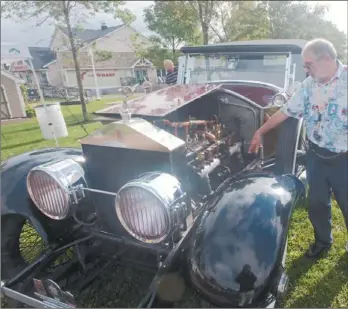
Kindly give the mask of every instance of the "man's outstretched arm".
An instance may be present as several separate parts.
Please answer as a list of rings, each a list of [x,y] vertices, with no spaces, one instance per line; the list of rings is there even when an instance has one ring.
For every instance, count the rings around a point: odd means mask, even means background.
[[[288,118],[293,117],[298,119],[302,117],[304,112],[304,100],[306,96],[306,86],[309,80],[305,80],[302,84],[302,86],[284,105],[281,109],[268,119],[266,123],[265,123],[255,132],[250,145],[249,149],[249,153],[258,153],[261,144],[262,136],[268,132],[272,129],[276,127]]]
[[[286,120],[289,116],[285,114],[282,110],[280,110],[277,112],[269,118],[265,124],[263,125],[255,132],[250,145],[249,149],[249,153],[258,153],[260,147],[262,136],[272,129],[276,127],[281,123]]]

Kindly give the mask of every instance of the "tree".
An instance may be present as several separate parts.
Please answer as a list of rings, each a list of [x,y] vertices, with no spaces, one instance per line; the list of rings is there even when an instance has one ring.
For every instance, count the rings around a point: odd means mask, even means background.
[[[299,39],[310,40],[319,37],[328,39],[334,44],[337,50],[339,58],[345,60],[347,43],[347,34],[339,30],[332,22],[325,20],[325,15],[329,9],[327,5],[318,4],[312,5],[304,2],[290,1],[261,1],[258,7],[259,12],[264,16],[263,20],[264,22],[266,16],[267,23],[260,24],[260,27],[265,27],[268,23],[268,38],[277,39],[290,39],[295,38]]]
[[[213,28],[213,33],[212,40],[219,43],[224,42],[259,39],[267,36],[268,31],[264,29],[267,21],[265,15],[260,13],[257,1],[233,1],[229,2],[219,1],[216,5],[216,11],[214,21],[212,22]]]
[[[222,1],[207,0],[205,1],[181,1],[182,5],[182,9],[190,7],[193,9],[195,18],[198,19],[201,27],[203,43],[206,46],[209,42],[209,34],[212,29],[215,33],[217,32],[212,24],[216,15],[216,11],[217,7]],[[228,1],[223,1],[226,2]]]
[[[162,46],[151,41],[152,45],[148,46],[138,43],[134,43],[134,47],[136,52],[137,57],[141,58],[145,58],[151,61],[155,67],[159,67],[157,68],[163,67],[163,61],[166,59],[172,59],[175,64],[176,60],[180,55],[180,51],[176,50],[169,49]]]
[[[318,37],[322,37],[331,41],[337,49],[339,58],[345,61],[347,41],[347,34],[341,31],[333,24],[325,19],[325,15],[328,10],[328,6],[317,4],[311,5],[310,3],[295,1],[232,1],[228,4],[223,1],[217,1],[215,5],[215,11],[212,26],[218,31],[213,31],[213,40],[216,42],[223,42],[262,39],[300,39],[309,40]]]
[[[255,6],[256,1],[181,1],[181,10],[184,10],[188,8],[192,8],[196,19],[198,19],[200,25],[202,36],[202,42],[205,46],[211,41],[224,42],[230,40],[231,34],[238,25],[240,17],[241,15],[245,19],[243,25],[245,27],[244,32],[250,32],[248,24],[250,21],[250,25],[256,24],[248,13],[255,12],[250,10],[248,11],[240,9]]]
[[[155,3],[144,10],[144,20],[149,30],[153,31],[157,34],[149,38],[150,40],[155,46],[159,46],[163,49],[170,49],[172,52],[172,56],[174,59],[177,48],[184,43],[195,41],[199,38],[199,33],[197,33],[197,23],[193,14],[192,8],[187,8],[183,11],[182,8],[181,1],[155,1]]]
[[[72,28],[72,17],[74,13],[80,13],[84,12],[91,17],[97,12],[101,11],[114,14],[115,18],[120,18],[125,24],[133,21],[134,17],[129,10],[122,9],[123,1],[74,1],[66,0],[64,1],[2,1],[1,6],[1,15],[5,18],[11,18],[16,17],[22,20],[26,20],[34,18],[41,19],[37,24],[38,27],[47,21],[54,21],[66,25],[68,31],[69,43],[73,58],[81,103],[84,120],[88,120],[88,114],[85,99],[83,93],[83,89],[78,58],[78,46]]]

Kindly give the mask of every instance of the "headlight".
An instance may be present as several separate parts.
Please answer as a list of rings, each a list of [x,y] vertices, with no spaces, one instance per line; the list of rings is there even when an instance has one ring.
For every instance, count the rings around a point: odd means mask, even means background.
[[[275,95],[272,100],[274,105],[278,107],[280,107],[284,105],[287,100],[287,96],[286,95],[282,93],[279,93]]]
[[[141,177],[126,184],[119,191],[116,200],[116,212],[121,223],[128,233],[139,240],[148,243],[159,243],[168,237],[174,228],[181,224],[183,219],[187,216],[187,209],[184,201],[185,195],[178,180],[167,173],[146,173]]]
[[[81,197],[74,189],[78,186],[86,186],[86,182],[83,168],[75,161],[70,159],[60,161],[41,165],[32,169],[28,175],[27,180],[27,186],[29,194],[33,202],[39,210],[49,218],[57,220],[61,220],[67,217],[72,213],[74,204],[76,204]]]

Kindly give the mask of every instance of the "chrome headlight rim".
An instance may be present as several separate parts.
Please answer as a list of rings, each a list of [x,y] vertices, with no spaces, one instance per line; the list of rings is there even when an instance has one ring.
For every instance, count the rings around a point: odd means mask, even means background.
[[[159,171],[152,171],[141,174],[136,178],[129,181],[120,188],[114,201],[115,210],[118,220],[124,229],[129,235],[142,242],[154,245],[165,242],[175,230],[180,227],[189,210],[187,204],[186,198],[187,196],[178,178],[170,173]],[[122,192],[129,189],[135,189],[135,191],[126,192],[126,195],[122,196]],[[142,199],[150,199],[142,205]],[[149,231],[150,226],[154,226],[155,230]],[[129,207],[130,212],[124,212]],[[135,220],[140,220],[137,224]],[[152,217],[153,213],[157,215]]]
[[[285,104],[288,99],[288,96],[284,93],[280,92],[282,93],[278,93],[273,96],[272,101],[272,105],[277,107],[281,107]],[[281,98],[282,102],[281,104],[276,103],[276,99],[278,98]]]
[[[169,236],[172,225],[172,219],[170,211],[168,208],[164,207],[165,203],[166,203],[152,187],[147,185],[146,182],[140,182],[139,180],[135,180],[128,183],[121,187],[118,192],[115,203],[116,212],[117,216],[121,223],[123,227],[132,237],[145,243],[152,244],[157,244],[162,242]],[[120,204],[121,192],[129,188],[139,188],[144,190],[148,192],[154,196],[162,205],[162,209],[165,213],[167,223],[166,229],[162,236],[157,238],[154,240],[145,238],[140,236],[133,231],[125,220],[123,213],[122,215]]]
[[[31,200],[37,209],[45,216],[53,220],[59,221],[70,218],[75,211],[81,197],[77,192],[79,187],[87,187],[87,183],[85,170],[81,164],[73,158],[64,158],[50,161],[31,168],[26,178],[26,183],[27,191]],[[60,191],[64,195],[64,199],[60,199],[60,197],[49,195],[51,192],[47,192],[47,181],[52,182],[48,185],[51,190],[53,188]],[[52,213],[52,209],[54,212],[54,208],[60,206],[63,211],[57,215]],[[33,177],[37,177],[35,173],[44,178],[39,180],[36,178],[32,184]],[[39,186],[41,185],[46,185],[46,187],[35,188],[36,192],[33,190],[35,186]],[[41,195],[48,195],[41,200],[39,199]],[[47,208],[52,207],[47,212]],[[83,193],[81,198],[85,197]],[[59,164],[61,165],[59,170]],[[63,201],[60,205],[58,204]]]
[[[49,218],[55,220],[63,220],[68,217],[68,216],[70,212],[70,208],[68,207],[64,214],[59,216],[55,216],[43,211],[41,207],[38,207],[39,203],[35,197],[34,193],[32,189],[32,185],[30,183],[30,179],[33,174],[37,172],[43,173],[44,174],[49,177],[54,179],[59,186],[59,189],[64,191],[64,192],[67,196],[68,197],[66,202],[70,204],[71,202],[69,192],[62,184],[60,180],[55,177],[47,172],[43,170],[39,167],[36,167],[29,171],[26,181],[27,189],[30,197],[36,208],[43,214]]]

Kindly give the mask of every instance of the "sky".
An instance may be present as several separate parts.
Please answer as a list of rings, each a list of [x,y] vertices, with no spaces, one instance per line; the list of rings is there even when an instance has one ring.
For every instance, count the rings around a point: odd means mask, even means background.
[[[347,19],[348,10],[347,1],[317,1],[317,3],[324,3],[329,5],[330,9],[330,11],[327,16],[327,19],[331,21],[335,24],[336,24],[338,28],[346,33],[348,32]]]
[[[5,20],[1,19],[1,42],[16,42],[31,46],[49,46],[52,33],[53,35],[54,26],[46,23],[39,27],[35,27],[36,20],[33,20],[25,22],[19,22],[11,20]],[[347,1],[317,1],[315,2],[329,4],[331,9],[327,16],[327,19],[333,22],[341,30],[347,33]],[[130,9],[136,16],[136,20],[132,26],[138,31],[146,35],[152,34],[146,27],[143,21],[143,9],[153,3],[153,1],[126,1],[126,7]],[[86,28],[99,28],[102,21],[106,21],[110,27],[121,23],[118,21],[114,20],[113,16],[103,13],[98,13],[95,17],[85,22],[83,26]]]

